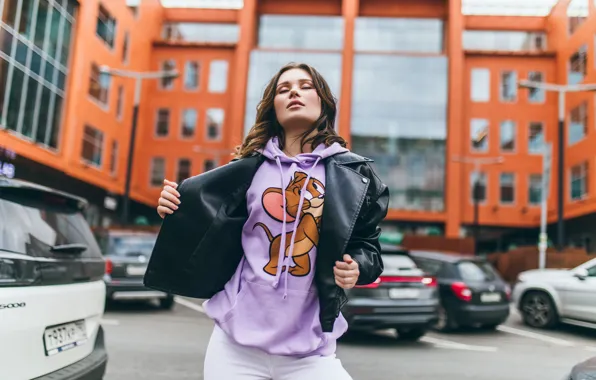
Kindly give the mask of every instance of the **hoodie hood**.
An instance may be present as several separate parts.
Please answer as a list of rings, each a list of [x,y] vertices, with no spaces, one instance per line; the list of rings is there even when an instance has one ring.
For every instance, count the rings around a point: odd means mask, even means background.
[[[312,153],[302,153],[294,157],[287,156],[279,147],[279,141],[277,137],[272,137],[267,143],[264,149],[259,152],[265,156],[265,157],[271,160],[275,160],[279,159],[282,163],[302,163],[306,164],[314,162],[318,159],[321,160],[339,153],[346,152],[349,151],[338,143],[335,143],[327,147],[323,144],[318,145]]]

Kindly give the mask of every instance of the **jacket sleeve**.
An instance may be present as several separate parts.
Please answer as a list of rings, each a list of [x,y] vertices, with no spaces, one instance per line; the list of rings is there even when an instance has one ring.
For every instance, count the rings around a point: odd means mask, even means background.
[[[370,198],[367,207],[363,206],[347,246],[346,253],[350,255],[358,264],[360,274],[356,285],[366,285],[374,282],[381,274],[384,268],[380,252],[380,247],[379,238],[381,231],[379,225],[388,213],[389,191],[386,185],[379,181],[377,176],[373,181],[377,180],[376,194]]]

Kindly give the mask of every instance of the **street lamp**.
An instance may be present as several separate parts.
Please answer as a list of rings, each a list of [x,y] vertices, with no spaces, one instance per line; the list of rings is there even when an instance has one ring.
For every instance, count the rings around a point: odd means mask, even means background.
[[[117,76],[128,78],[133,78],[135,81],[135,87],[133,113],[132,125],[127,162],[125,185],[125,189],[123,197],[122,214],[122,224],[127,224],[129,217],[130,195],[131,176],[133,160],[134,148],[138,119],[139,107],[143,80],[148,79],[176,78],[180,74],[175,70],[153,72],[139,72],[116,69],[104,65],[100,67],[100,75]]]
[[[572,85],[562,85],[526,80],[521,80],[517,83],[520,88],[535,89],[541,89],[545,91],[558,92],[558,146],[557,153],[559,158],[557,172],[558,198],[557,202],[558,206],[557,237],[557,250],[560,251],[564,248],[565,243],[564,234],[564,161],[565,135],[565,94],[569,92],[583,92],[596,91],[596,84]]]
[[[504,157],[463,157],[455,156],[452,161],[463,163],[470,163],[474,165],[473,173],[474,175],[473,194],[474,208],[473,234],[474,240],[474,254],[477,255],[477,245],[479,225],[479,202],[480,170],[483,165],[500,164],[504,162]]]

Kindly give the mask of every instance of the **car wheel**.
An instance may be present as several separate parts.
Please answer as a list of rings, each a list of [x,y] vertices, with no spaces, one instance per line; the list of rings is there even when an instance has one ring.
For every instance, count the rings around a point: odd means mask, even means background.
[[[397,329],[399,339],[409,341],[416,341],[426,334],[426,330],[421,328],[414,328],[410,329]]]
[[[458,328],[457,324],[449,314],[445,308],[441,304],[438,311],[438,317],[437,321],[434,326],[433,326],[435,330],[442,332],[449,332],[454,330]]]
[[[170,310],[173,308],[174,304],[174,297],[172,296],[168,296],[167,298],[163,298],[159,300],[160,306],[161,309]]]
[[[551,298],[547,293],[540,291],[532,291],[524,295],[521,304],[521,311],[523,318],[525,324],[532,327],[539,328],[551,328],[556,325],[558,318],[556,308]]]

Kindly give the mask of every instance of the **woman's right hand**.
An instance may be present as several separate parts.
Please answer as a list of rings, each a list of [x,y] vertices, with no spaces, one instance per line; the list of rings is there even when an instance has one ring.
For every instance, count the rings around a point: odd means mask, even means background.
[[[177,190],[178,184],[164,179],[164,186],[159,199],[158,202],[157,212],[162,219],[164,218],[166,214],[173,214],[174,211],[178,209],[180,195]]]

